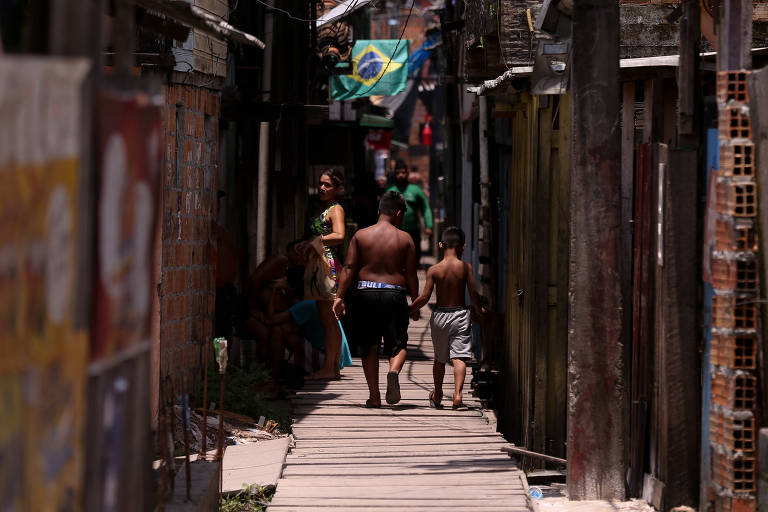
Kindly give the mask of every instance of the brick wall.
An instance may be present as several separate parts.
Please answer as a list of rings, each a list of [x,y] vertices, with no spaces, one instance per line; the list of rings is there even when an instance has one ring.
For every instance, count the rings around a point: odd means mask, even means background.
[[[215,91],[201,87],[179,84],[168,84],[165,89],[166,97],[164,128],[166,149],[162,212],[162,265],[159,289],[160,307],[160,386],[165,387],[169,375],[172,381],[174,395],[195,391],[202,373],[202,343],[212,338],[215,301],[215,269],[212,254],[212,228],[217,206],[218,119],[220,114],[220,97]]]
[[[711,450],[711,492],[716,512],[755,510],[757,485],[756,443],[757,425],[755,414],[758,399],[757,360],[760,338],[757,328],[759,289],[758,283],[756,230],[757,192],[747,82],[748,72],[718,72],[717,90],[718,94],[720,161],[716,185],[715,241],[711,264],[714,295],[712,301],[712,339],[710,351],[710,367],[712,400],[709,419],[709,439]]]

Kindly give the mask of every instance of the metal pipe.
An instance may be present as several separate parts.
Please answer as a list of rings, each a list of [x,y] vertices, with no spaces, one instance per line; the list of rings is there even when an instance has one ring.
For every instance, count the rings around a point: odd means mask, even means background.
[[[269,137],[269,122],[260,122],[259,139],[258,177],[257,188],[257,247],[256,264],[262,262],[266,257],[266,227],[268,199],[267,191],[268,185]]]
[[[256,264],[262,262],[266,257],[268,198],[267,192],[269,184],[269,141],[270,123],[261,121],[259,133],[259,150],[257,188],[257,243]],[[266,5],[264,27],[264,37],[266,45],[263,62],[262,81],[263,101],[268,102],[271,98],[272,50],[273,52],[274,19],[273,14],[274,0],[267,0]]]

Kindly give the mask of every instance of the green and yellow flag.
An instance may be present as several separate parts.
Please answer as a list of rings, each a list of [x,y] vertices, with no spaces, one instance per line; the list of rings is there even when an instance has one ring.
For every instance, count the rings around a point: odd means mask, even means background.
[[[335,75],[330,78],[330,86],[331,98],[335,100],[346,100],[376,95],[393,95],[397,94],[405,89],[408,70],[409,40],[357,40],[352,51],[352,74],[346,75]]]

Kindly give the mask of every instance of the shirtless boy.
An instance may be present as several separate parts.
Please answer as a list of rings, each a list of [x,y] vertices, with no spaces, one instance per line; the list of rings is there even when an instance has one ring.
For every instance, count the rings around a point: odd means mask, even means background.
[[[379,203],[379,218],[377,223],[356,233],[351,240],[344,266],[340,275],[337,297],[332,308],[337,318],[346,313],[345,298],[353,281],[358,281],[353,300],[348,304],[351,321],[350,340],[357,343],[360,347],[364,372],[369,389],[369,398],[366,402],[366,407],[381,407],[381,400],[378,381],[379,368],[378,352],[382,337],[384,341],[384,354],[389,357],[389,369],[387,380],[386,403],[395,404],[400,401],[399,374],[406,358],[407,334],[409,315],[406,292],[414,299],[418,296],[418,282],[416,272],[416,254],[413,242],[407,233],[398,229],[402,222],[407,206],[402,194],[394,191],[384,193]]]
[[[445,364],[450,360],[454,369],[454,378],[453,409],[466,410],[462,397],[462,390],[466,374],[466,361],[471,358],[472,329],[469,309],[465,304],[465,289],[468,289],[473,307],[476,311],[480,304],[480,299],[476,289],[472,267],[467,263],[460,260],[465,246],[465,235],[459,228],[449,227],[444,232],[439,246],[444,251],[442,261],[429,269],[423,293],[411,304],[411,312],[415,313],[429,301],[435,284],[437,288],[437,303],[430,320],[430,324],[435,355],[435,360],[433,365],[434,389],[429,395],[430,407],[440,408],[443,395],[443,380],[445,372]]]

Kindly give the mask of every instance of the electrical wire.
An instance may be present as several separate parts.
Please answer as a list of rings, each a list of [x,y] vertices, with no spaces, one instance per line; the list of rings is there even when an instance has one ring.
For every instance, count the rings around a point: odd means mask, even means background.
[[[397,43],[394,50],[387,63],[383,71],[376,81],[365,91],[358,95],[364,96],[373,89],[386,74],[388,68],[398,50],[400,44],[403,38],[405,31],[407,27],[415,4],[415,0],[412,0],[409,12],[404,25]]]
[[[318,20],[300,18],[293,15],[288,11],[274,6],[271,6],[266,2],[262,0],[254,0],[258,3],[269,9],[279,12],[283,14],[289,18],[296,21],[303,22],[314,22]],[[339,18],[340,19],[346,16],[351,9],[357,6],[357,4],[362,0],[356,0],[347,5],[345,10]]]
[[[269,5],[268,3],[262,0],[254,0],[258,3],[269,9],[279,12],[285,15],[289,18],[296,21],[303,22],[313,22],[316,20],[300,18],[293,15],[288,11],[274,6]]]

